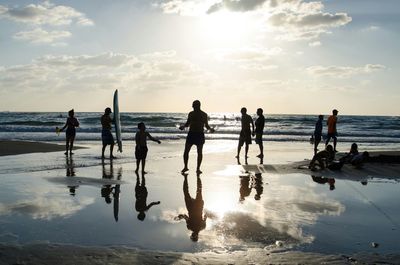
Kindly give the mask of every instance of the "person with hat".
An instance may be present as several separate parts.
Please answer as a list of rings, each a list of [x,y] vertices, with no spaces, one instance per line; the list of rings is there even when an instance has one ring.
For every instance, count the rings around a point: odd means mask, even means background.
[[[337,121],[337,116],[338,112],[335,108],[332,112],[332,115],[328,117],[327,124],[328,130],[326,144],[325,142],[326,147],[328,145],[331,138],[333,138],[333,142],[334,152],[337,152],[336,148],[337,142],[337,131],[336,127]]]
[[[107,107],[104,114],[103,114],[101,118],[102,130],[102,145],[103,143],[102,150],[102,156],[103,160],[105,158],[104,153],[107,146],[108,145],[110,145],[110,159],[115,158],[113,155],[114,139],[111,131],[112,127],[112,122],[113,122],[110,116],[111,112],[112,114],[111,108]]]

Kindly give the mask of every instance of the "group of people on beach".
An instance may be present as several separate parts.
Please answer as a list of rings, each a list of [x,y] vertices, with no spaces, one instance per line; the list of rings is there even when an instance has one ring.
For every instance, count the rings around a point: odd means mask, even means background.
[[[199,100],[195,100],[192,104],[193,111],[188,114],[187,121],[178,128],[182,130],[189,127],[188,133],[186,139],[183,157],[184,166],[181,172],[184,173],[188,171],[189,153],[194,144],[197,149],[197,160],[196,173],[201,174],[201,166],[203,158],[203,146],[205,142],[205,129],[212,134],[215,130],[208,123],[209,118],[206,112],[201,110],[201,104]],[[325,149],[318,152],[318,147],[322,139],[323,123],[324,115],[319,115],[311,140],[314,145],[314,156],[309,165],[309,169],[316,170],[317,166],[323,169],[327,167],[331,169],[340,169],[344,162],[350,161],[349,157],[336,163],[332,163],[335,157],[337,142],[337,128],[336,130],[338,110],[334,109],[331,116],[327,118],[327,137],[325,143]],[[241,110],[241,131],[240,131],[236,157],[238,161],[242,147],[245,146],[245,160],[247,164],[249,146],[252,142],[252,137],[255,137],[255,141],[259,148],[260,153],[256,156],[262,160],[264,156],[263,139],[265,120],[262,107],[257,109],[257,118],[254,122],[252,117],[247,113],[247,109],[244,106]],[[147,140],[151,140],[160,144],[160,140],[153,137],[150,133],[146,131],[146,125],[140,121],[135,137],[135,148],[136,168],[135,172],[138,172],[141,164],[142,173],[146,173],[145,168],[146,159],[148,151]],[[111,130],[113,121],[111,117],[111,108],[107,107],[101,117],[102,133],[102,149],[101,158],[105,159],[105,151],[108,145],[110,146],[110,159],[115,158],[113,154],[114,146],[114,138]],[[76,128],[79,127],[79,122],[74,115],[74,110],[70,110],[65,125],[60,129],[56,128],[58,133],[66,129],[66,155],[72,154],[73,145],[76,133]],[[358,151],[354,151],[352,146],[349,155],[358,155]],[[333,146],[328,143],[333,139]],[[362,157],[356,158],[361,161]]]

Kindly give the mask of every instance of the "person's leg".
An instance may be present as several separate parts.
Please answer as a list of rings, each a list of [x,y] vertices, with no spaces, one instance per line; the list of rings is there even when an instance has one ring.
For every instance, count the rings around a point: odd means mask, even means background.
[[[239,158],[240,153],[242,145],[241,144],[240,139],[238,145],[237,150],[237,154],[236,158]]]
[[[203,145],[199,145],[201,144],[197,145],[197,170],[196,168],[197,173],[202,173],[200,169],[202,161],[203,155],[202,153]]]
[[[259,157],[262,158],[264,157],[263,152],[263,143],[261,139],[259,142],[259,145],[260,153]]]
[[[69,150],[70,154],[74,154],[72,153],[74,141],[74,137],[73,136],[70,140]]]
[[[327,141],[326,139],[325,146],[327,146],[328,145],[331,138],[331,136],[329,133],[327,136]]]
[[[135,172],[137,173],[139,169],[140,163],[140,159],[136,159],[136,168]]]
[[[142,174],[146,174],[148,172],[145,172],[145,164],[146,160],[144,159],[142,159]]]
[[[185,146],[184,155],[183,153],[184,165],[184,169],[183,167],[182,172],[184,172],[188,171],[188,167],[189,153],[192,146],[191,144],[186,143]]]
[[[110,158],[115,158],[113,155],[114,144],[113,142],[110,146]]]
[[[321,140],[319,139],[315,139],[314,146],[314,155],[317,153],[318,149],[317,149],[319,144]]]
[[[63,154],[68,155],[69,145],[69,139],[70,138],[66,137],[66,152]]]
[[[335,136],[333,136],[334,147],[334,151],[337,152],[336,148],[337,142],[337,137]]]
[[[107,144],[103,144],[102,151],[102,158],[106,157],[104,155],[104,154]]]
[[[245,145],[245,157],[247,160],[248,156],[249,145],[247,142]]]

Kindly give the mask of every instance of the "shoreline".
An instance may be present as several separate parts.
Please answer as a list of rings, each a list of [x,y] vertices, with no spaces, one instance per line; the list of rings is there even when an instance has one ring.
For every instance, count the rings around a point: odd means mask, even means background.
[[[54,152],[65,151],[65,145],[44,142],[30,141],[26,141],[0,140],[0,156],[5,156],[25,154],[34,153],[41,153]],[[85,148],[80,146],[74,146],[74,150],[79,149]]]

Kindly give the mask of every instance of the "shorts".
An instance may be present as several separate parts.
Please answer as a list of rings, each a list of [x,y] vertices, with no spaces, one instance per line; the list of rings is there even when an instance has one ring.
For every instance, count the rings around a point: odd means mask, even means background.
[[[68,139],[75,138],[76,134],[76,132],[75,128],[67,128],[66,133],[66,138]]]
[[[111,132],[111,130],[105,129],[103,129],[102,132],[102,141],[103,145],[110,145],[114,144],[114,140],[113,136]]]
[[[335,139],[337,137],[337,133],[328,133],[327,136],[328,139],[333,138]]]
[[[205,141],[205,137],[203,132],[197,132],[189,131],[186,140],[186,144],[189,145],[196,145],[196,146],[200,145],[204,145]]]
[[[251,131],[249,130],[247,131],[242,131],[240,132],[239,143],[240,146],[243,146],[244,143],[249,144],[253,143],[252,142],[251,135]]]
[[[316,141],[320,142],[322,138],[322,135],[318,134],[316,135],[314,135],[314,141]]]
[[[255,140],[256,144],[262,144],[263,143],[263,139],[262,138],[263,134],[261,133],[256,133],[256,135]]]
[[[136,146],[135,151],[135,157],[137,160],[146,159],[148,151],[148,150],[147,146]]]

